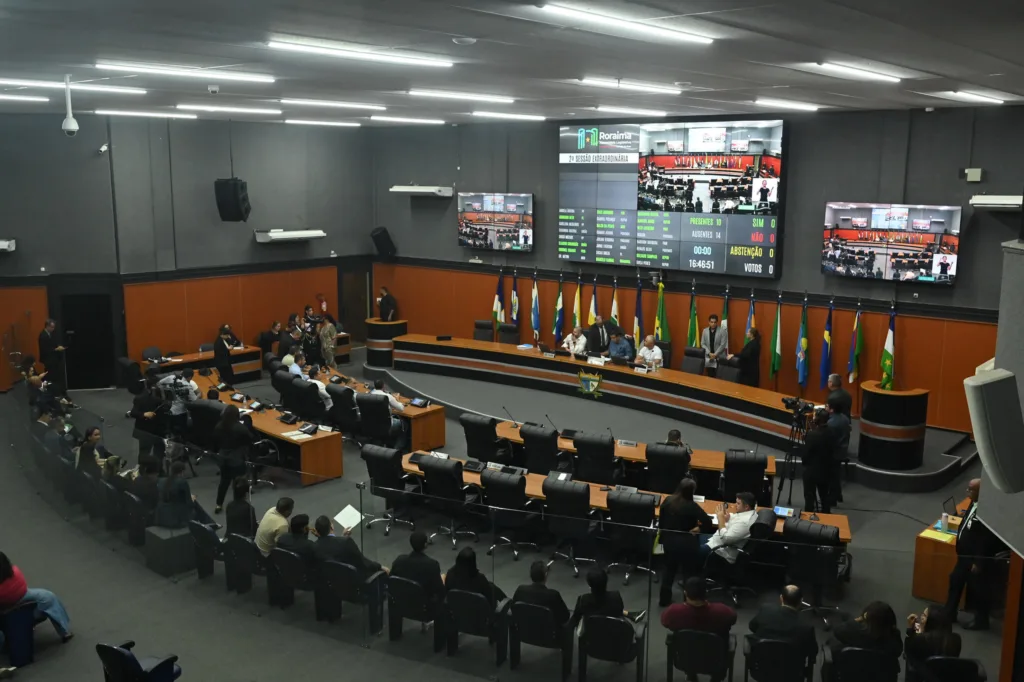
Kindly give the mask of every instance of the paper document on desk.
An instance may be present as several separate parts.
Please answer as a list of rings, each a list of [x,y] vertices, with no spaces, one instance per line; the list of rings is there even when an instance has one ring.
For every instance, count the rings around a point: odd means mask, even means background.
[[[313,438],[312,436],[302,433],[298,433],[298,435],[288,437],[292,440],[297,441]]]
[[[242,409],[238,411],[241,416],[243,416],[249,414],[250,414],[254,411],[250,409]]]
[[[333,432],[333,428],[329,426],[319,425],[318,430],[322,432]]]
[[[921,533],[921,536],[930,539],[937,540],[944,543],[950,543],[956,540],[954,535],[931,529],[927,529]]]
[[[351,529],[357,527],[359,523],[363,520],[363,515],[355,508],[349,504],[334,517],[335,522],[339,524],[344,529]]]
[[[302,431],[295,430],[293,431],[285,432],[281,434],[281,435],[285,437],[292,438],[298,435],[306,435],[301,432]]]
[[[178,363],[183,362],[183,360],[179,358],[171,358],[167,361],[173,363]]]
[[[693,500],[698,503],[702,503],[705,501],[705,497],[700,495],[693,495]]]

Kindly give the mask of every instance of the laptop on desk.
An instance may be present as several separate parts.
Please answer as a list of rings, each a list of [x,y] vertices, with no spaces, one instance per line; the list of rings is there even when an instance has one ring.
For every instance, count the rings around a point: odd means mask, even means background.
[[[625,366],[629,364],[629,362],[626,358],[619,356],[611,356],[611,363],[614,365]]]

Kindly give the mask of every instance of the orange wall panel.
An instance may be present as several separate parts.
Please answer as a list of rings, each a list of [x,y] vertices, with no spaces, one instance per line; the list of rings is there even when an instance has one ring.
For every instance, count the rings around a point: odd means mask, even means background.
[[[963,381],[967,377],[973,375],[977,366],[994,357],[996,340],[997,326],[992,324],[957,321],[946,321],[942,356],[939,362],[941,371],[938,389],[940,398],[936,423],[945,427],[962,431],[969,431],[971,427]]]
[[[198,352],[201,343],[212,343],[217,339],[219,327],[223,324],[229,324],[239,332],[241,323],[241,297],[239,276],[185,280],[185,291],[187,323],[186,334],[186,353]]]
[[[0,391],[7,391],[20,376],[8,362],[9,355],[16,352],[38,358],[38,335],[42,330],[48,315],[48,300],[46,287],[10,287],[0,289],[0,343],[3,353],[0,359]]]
[[[130,358],[140,359],[145,348],[156,345],[164,354],[171,351],[183,353],[191,352],[187,342],[187,320],[186,285],[184,281],[175,281],[125,285],[123,289],[124,298],[128,352]]]

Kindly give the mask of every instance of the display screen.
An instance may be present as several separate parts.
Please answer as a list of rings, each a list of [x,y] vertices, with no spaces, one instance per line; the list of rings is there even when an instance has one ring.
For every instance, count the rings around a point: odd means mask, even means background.
[[[458,225],[459,245],[467,248],[491,250],[528,252],[533,250],[533,194],[508,194],[458,193]]]
[[[832,202],[826,205],[821,266],[822,272],[832,275],[882,280],[923,282],[950,285],[956,280],[962,208],[953,206],[865,204]]]
[[[778,276],[779,205],[782,189],[782,120],[731,121],[585,125],[560,127],[558,243],[559,260],[767,277]]]

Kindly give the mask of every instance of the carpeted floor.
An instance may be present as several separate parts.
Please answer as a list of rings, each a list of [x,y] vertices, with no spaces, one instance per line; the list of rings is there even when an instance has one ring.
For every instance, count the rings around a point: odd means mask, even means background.
[[[448,680],[503,677],[557,679],[557,654],[525,647],[522,668],[495,670],[487,642],[464,638],[458,657],[432,654],[430,638],[410,624],[400,643],[366,633],[356,608],[334,625],[315,622],[311,595],[299,594],[295,606],[285,611],[267,608],[263,582],[245,597],[225,593],[220,567],[212,579],[200,582],[192,573],[168,581],[146,570],[139,551],[59,499],[32,463],[24,445],[23,412],[14,391],[0,398],[0,433],[11,450],[0,458],[0,510],[9,520],[0,533],[0,547],[24,570],[31,585],[50,588],[65,600],[77,638],[63,646],[46,626],[37,634],[37,662],[18,677],[41,681],[102,679],[94,643],[135,639],[140,653],[176,653],[186,678],[228,682],[337,678]],[[840,511],[849,515],[852,530],[853,580],[825,601],[853,612],[875,598],[890,602],[900,618],[924,606],[911,596],[914,539],[924,523],[936,519],[946,496],[962,498],[969,472],[945,489],[929,495],[891,495],[848,483]],[[546,413],[560,426],[600,431],[609,426],[618,438],[657,439],[677,423],[659,417],[526,390],[488,391],[488,385],[463,381],[464,404],[491,413],[481,407],[497,400],[519,418],[541,421]],[[305,488],[257,489],[252,499],[259,515],[282,494],[294,496],[299,513],[334,515],[347,504],[361,505],[356,483],[367,477],[356,447],[346,443],[344,451],[345,478]],[[77,392],[79,426],[101,422],[109,450],[135,458],[130,422],[122,416],[132,401],[125,391]],[[624,587],[618,571],[611,578],[630,610],[651,608],[648,679],[660,679],[665,675],[664,630],[658,622],[657,587],[638,574]],[[485,556],[491,537],[485,534],[476,545],[480,567],[508,593],[526,580],[530,561],[550,556],[550,546],[535,554],[527,549],[516,563],[507,549]],[[386,565],[408,549],[408,530],[396,527],[387,538],[377,526],[358,531],[365,553]],[[964,656],[981,659],[992,676],[998,670],[1000,620],[989,634],[962,631]],[[553,565],[549,584],[561,591],[570,607],[587,586],[563,563]],[[203,461],[190,485],[202,504],[211,512],[217,479],[215,466]],[[721,434],[682,425],[693,446],[720,449],[745,445]],[[600,682],[633,679],[633,667],[592,663],[587,674]],[[458,421],[448,420],[446,452],[465,457],[465,442]],[[455,558],[449,544],[439,543],[428,550],[447,569]],[[740,611],[735,633],[744,634],[757,602],[749,600]],[[417,527],[433,532],[440,518],[421,510]],[[265,381],[246,387],[250,394],[276,397]],[[382,503],[363,492],[362,509],[379,512]],[[355,354],[349,371],[358,376],[362,358]],[[793,501],[803,499],[799,480],[793,484]],[[761,600],[775,599],[771,590],[764,591]],[[417,377],[405,377],[414,386]]]

